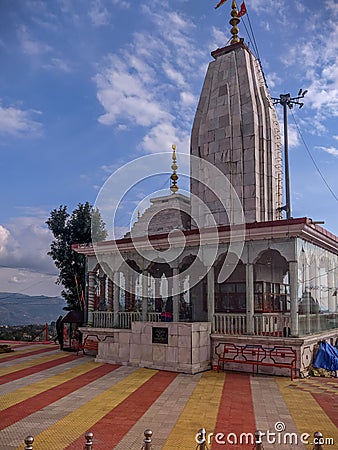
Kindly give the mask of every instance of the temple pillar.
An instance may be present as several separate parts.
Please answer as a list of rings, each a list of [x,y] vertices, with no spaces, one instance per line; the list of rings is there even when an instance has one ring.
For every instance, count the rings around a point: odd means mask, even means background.
[[[106,284],[107,276],[103,273],[104,274],[101,273],[99,277],[99,290],[98,309],[99,311],[103,311],[106,310],[107,305],[106,304]]]
[[[248,263],[246,266],[246,334],[254,334],[254,267],[252,263]]]
[[[107,278],[107,285],[108,283],[107,290],[108,295],[107,304],[107,310],[108,312],[112,312],[113,310],[113,283],[111,279],[109,278]]]
[[[336,304],[335,287],[335,276],[334,269],[331,264],[331,266],[329,266],[328,279],[328,311],[331,313],[336,312]]]
[[[177,268],[173,268],[172,289],[173,310],[173,322],[179,322],[179,301],[180,297],[179,290],[179,269]]]
[[[89,271],[88,276],[88,318],[87,322],[88,326],[93,326],[93,315],[95,300],[95,284],[96,272],[92,271]]]
[[[161,278],[155,278],[155,297],[154,306],[155,312],[162,312],[162,307],[161,288]]]
[[[211,324],[211,330],[214,331],[214,322],[215,300],[215,285],[214,268],[215,267],[211,266],[208,271],[207,274],[207,308],[208,320]]]
[[[145,269],[142,273],[142,321],[147,321],[148,303],[148,283],[149,285],[148,273]]]
[[[120,272],[114,272],[114,274],[113,281],[114,279],[113,288],[113,305],[114,317],[114,321],[113,323],[114,327],[119,327],[119,318],[120,300],[120,285],[119,287],[120,281]]]
[[[299,335],[298,307],[298,261],[289,261],[289,269],[290,291],[290,305],[291,327],[291,336],[296,337]]]

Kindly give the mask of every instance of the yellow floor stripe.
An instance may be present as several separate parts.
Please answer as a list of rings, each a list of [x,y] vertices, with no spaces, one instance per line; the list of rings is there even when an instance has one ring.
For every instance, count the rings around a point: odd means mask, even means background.
[[[18,389],[8,394],[4,395],[0,397],[0,412],[16,404],[21,402],[61,384],[74,378],[90,371],[97,367],[102,365],[102,363],[94,363],[92,360],[79,366],[71,368],[65,371],[60,374],[47,378],[43,380]]]
[[[184,450],[196,448],[195,435],[200,428],[205,428],[207,432],[211,432],[215,429],[218,411],[224,383],[225,373],[218,373],[211,371],[203,374],[194,391],[181,414],[165,444],[162,450]]]
[[[338,448],[338,432],[337,428],[324,411],[312,396],[310,392],[290,387],[293,385],[298,384],[302,386],[302,380],[296,380],[290,385],[290,381],[284,378],[276,378],[276,382],[285,401],[291,415],[298,430],[299,434],[306,433],[310,434],[309,442],[312,443],[311,437],[312,439],[314,431],[320,431],[324,437],[333,438],[334,440],[334,445],[328,446],[327,448]],[[307,448],[312,449],[314,445],[308,445]]]
[[[118,383],[96,397],[62,419],[41,433],[34,437],[34,447],[44,449],[63,450],[76,439],[82,435],[87,431],[98,421],[134,392],[155,374],[158,370],[144,369],[139,369]],[[109,428],[106,433],[112,433],[115,431]],[[22,450],[24,445],[17,448]]]
[[[61,352],[60,353],[54,354],[49,354],[45,356],[37,358],[38,359],[31,360],[11,366],[4,368],[0,369],[0,376],[5,375],[16,372],[20,370],[35,366],[39,364],[47,362],[52,360],[56,360],[61,358],[65,358],[69,356],[69,354]]]
[[[44,348],[49,348],[52,346],[48,345],[37,345],[33,347],[30,344],[30,347],[25,349],[20,350],[16,350],[16,345],[12,345],[11,343],[10,347],[15,350],[13,351],[15,352],[5,352],[0,354],[0,362],[2,358],[13,355],[20,355]],[[58,348],[58,346],[53,345],[54,349],[57,350]],[[29,343],[26,344],[29,345]],[[17,346],[19,345],[18,343]]]

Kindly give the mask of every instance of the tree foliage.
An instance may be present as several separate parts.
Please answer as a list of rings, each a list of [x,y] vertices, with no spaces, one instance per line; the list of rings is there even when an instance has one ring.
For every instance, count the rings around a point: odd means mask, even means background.
[[[71,249],[71,244],[92,243],[92,238],[91,225],[93,220],[94,228],[93,226],[95,236],[93,236],[95,242],[103,240],[107,237],[107,233],[99,211],[86,202],[85,204],[78,204],[78,206],[70,215],[67,210],[67,206],[62,205],[57,209],[51,211],[50,216],[46,223],[53,234],[54,238],[48,253],[52,258],[59,271],[57,283],[63,285],[62,295],[67,302],[66,310],[77,310],[82,309],[81,298],[85,290],[85,257],[75,252]]]

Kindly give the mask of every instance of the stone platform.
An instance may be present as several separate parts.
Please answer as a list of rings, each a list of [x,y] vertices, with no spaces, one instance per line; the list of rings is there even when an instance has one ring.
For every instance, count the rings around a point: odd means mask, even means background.
[[[130,330],[80,327],[84,339],[88,336],[99,341],[96,361],[105,362],[179,372],[193,374],[211,369],[210,340],[211,324],[206,322],[183,323],[167,322],[133,322]]]

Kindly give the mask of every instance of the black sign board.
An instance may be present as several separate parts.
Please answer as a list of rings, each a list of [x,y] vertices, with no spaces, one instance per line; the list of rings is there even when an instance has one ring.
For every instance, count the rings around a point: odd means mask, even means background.
[[[168,344],[168,328],[166,327],[153,327],[152,330],[152,343],[155,344]]]

